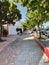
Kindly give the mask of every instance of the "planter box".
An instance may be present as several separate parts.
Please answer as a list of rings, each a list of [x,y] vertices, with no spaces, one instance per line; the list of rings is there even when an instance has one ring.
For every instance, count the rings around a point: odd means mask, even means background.
[[[2,36],[4,37],[7,37],[7,34],[5,33],[4,32]]]
[[[2,33],[1,37],[2,36],[3,37],[7,37],[8,34]]]

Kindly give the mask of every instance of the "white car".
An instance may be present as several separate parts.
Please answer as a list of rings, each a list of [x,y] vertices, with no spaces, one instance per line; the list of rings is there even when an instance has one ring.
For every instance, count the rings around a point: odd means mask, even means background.
[[[49,37],[49,29],[46,29],[46,31],[45,35]]]

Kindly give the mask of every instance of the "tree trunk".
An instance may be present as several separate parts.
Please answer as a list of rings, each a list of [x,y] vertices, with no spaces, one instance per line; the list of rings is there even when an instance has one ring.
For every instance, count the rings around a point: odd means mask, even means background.
[[[40,26],[38,22],[38,27],[39,32],[38,35],[39,33],[39,38],[41,38],[41,36],[40,27],[39,26]]]
[[[1,41],[2,31],[1,33],[2,29],[2,25],[0,25],[0,39]]]

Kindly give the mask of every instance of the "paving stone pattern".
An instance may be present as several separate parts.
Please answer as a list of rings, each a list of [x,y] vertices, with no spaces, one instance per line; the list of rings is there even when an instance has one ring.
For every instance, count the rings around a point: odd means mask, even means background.
[[[30,37],[29,33],[28,35],[24,35],[20,36],[21,37],[10,44],[5,48],[4,49],[1,53],[0,51],[0,65],[49,65],[49,63],[44,63],[44,61],[46,58],[46,57],[39,46],[32,37],[29,39],[25,39],[23,38]],[[31,38],[32,38],[32,39],[31,40]]]
[[[21,48],[19,54],[16,56],[15,61],[13,65],[39,65],[39,62],[41,64],[43,62],[40,61],[43,54],[43,53],[40,48],[36,43],[34,40],[28,40],[20,42],[23,43]]]

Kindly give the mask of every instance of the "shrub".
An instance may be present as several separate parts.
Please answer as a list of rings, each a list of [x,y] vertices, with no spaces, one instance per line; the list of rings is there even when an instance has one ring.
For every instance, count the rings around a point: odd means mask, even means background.
[[[20,32],[20,28],[16,28],[17,33],[19,30]]]
[[[4,29],[3,32],[4,33],[7,35],[8,34],[8,30],[6,29]]]

